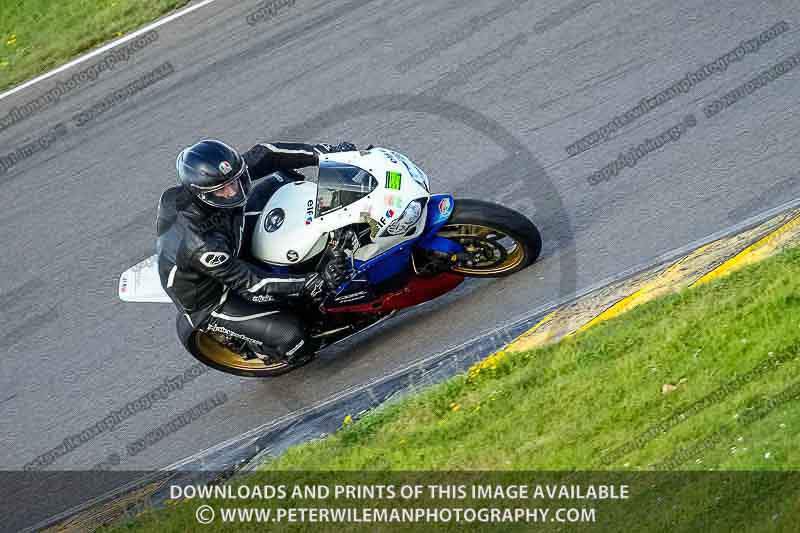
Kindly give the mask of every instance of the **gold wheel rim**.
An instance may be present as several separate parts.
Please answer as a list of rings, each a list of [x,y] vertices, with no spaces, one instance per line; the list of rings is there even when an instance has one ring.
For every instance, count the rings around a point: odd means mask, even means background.
[[[196,335],[196,346],[202,355],[212,361],[217,365],[243,371],[253,371],[276,370],[287,367],[287,363],[283,362],[267,364],[262,360],[257,358],[253,359],[246,359],[237,353],[224,346],[211,336],[199,331]]]
[[[513,270],[523,263],[525,256],[524,246],[520,241],[504,232],[490,227],[474,224],[450,224],[441,228],[437,234],[442,237],[456,241],[464,247],[467,253],[476,253],[481,246],[484,252],[493,251],[495,256],[493,262],[488,260],[484,261],[485,266],[468,266],[462,265],[452,267],[451,271],[467,275],[499,275]],[[508,242],[508,247],[500,242],[504,240]],[[501,257],[495,257],[499,253]]]

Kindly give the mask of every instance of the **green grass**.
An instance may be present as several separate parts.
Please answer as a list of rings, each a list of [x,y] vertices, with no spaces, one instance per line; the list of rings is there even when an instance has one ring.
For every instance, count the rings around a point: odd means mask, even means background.
[[[9,88],[66,62],[78,55],[150,22],[161,15],[186,4],[188,0],[38,0],[2,0],[0,4],[0,84],[0,90]]]
[[[378,479],[390,479],[385,471],[432,470],[566,470],[615,471],[648,471],[656,469],[753,471],[796,470],[800,467],[800,389],[796,388],[776,405],[768,400],[800,380],[800,250],[795,248],[709,284],[656,300],[560,343],[521,354],[499,354],[466,375],[460,375],[421,394],[378,409],[326,439],[298,446],[264,466],[247,484],[264,483],[282,471],[323,472],[340,471],[339,479],[349,479],[344,471],[372,471]],[[796,478],[791,492],[773,478],[754,478],[710,503],[706,501],[715,487],[709,478],[661,474],[660,483],[668,488],[624,514],[631,522],[629,530],[704,530],[708,511],[724,518],[729,528],[769,531],[780,512],[775,508],[799,510]],[[196,501],[179,505],[171,512],[150,512],[127,527],[144,530],[181,531],[193,524]],[[650,428],[683,411],[685,418],[629,445]],[[666,384],[678,387],[665,395],[661,388]]]
[[[694,444],[723,426],[731,428],[731,437],[723,444],[684,464],[685,469],[784,469],[800,467],[800,402],[790,402],[758,420],[746,425],[745,411],[800,379],[800,251],[793,250],[709,285],[669,296],[642,306],[575,337],[543,349],[503,357],[472,377],[459,376],[421,395],[371,415],[323,442],[293,448],[267,468],[336,469],[595,469],[642,468],[669,458],[675,451]],[[601,459],[605,452],[625,444],[681,408],[698,401],[736,377],[777,356],[787,360],[779,368],[768,371],[654,439],[608,466]],[[662,394],[664,384],[678,385],[674,392]]]

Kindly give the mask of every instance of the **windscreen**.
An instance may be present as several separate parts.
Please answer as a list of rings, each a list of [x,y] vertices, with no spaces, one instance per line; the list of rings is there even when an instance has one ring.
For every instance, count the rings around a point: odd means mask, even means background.
[[[337,162],[323,161],[319,166],[316,216],[321,216],[334,210],[351,204],[364,197],[377,187],[378,183],[377,179],[368,172],[355,166]]]

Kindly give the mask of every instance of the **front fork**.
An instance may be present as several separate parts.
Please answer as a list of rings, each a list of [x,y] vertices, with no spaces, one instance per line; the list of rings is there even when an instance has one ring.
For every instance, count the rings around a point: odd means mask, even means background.
[[[461,254],[457,253],[451,253],[443,251],[420,248],[416,248],[412,251],[411,260],[413,270],[416,275],[424,277],[428,277],[451,271],[453,266],[457,265]]]

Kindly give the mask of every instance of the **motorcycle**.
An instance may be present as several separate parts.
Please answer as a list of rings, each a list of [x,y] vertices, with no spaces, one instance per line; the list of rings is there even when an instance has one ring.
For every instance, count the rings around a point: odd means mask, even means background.
[[[372,147],[367,150],[322,154],[318,166],[301,170],[305,178],[302,182],[277,177],[286,182],[273,193],[260,213],[252,234],[248,259],[275,273],[303,273],[315,269],[323,257],[335,249],[345,251],[353,265],[351,278],[324,299],[319,308],[304,310],[316,352],[383,322],[402,309],[426,302],[453,290],[468,277],[489,278],[508,276],[534,263],[541,250],[541,235],[532,221],[515,210],[483,200],[453,198],[450,194],[431,194],[428,175],[406,156],[390,149]],[[249,352],[244,346],[215,332],[194,331],[188,347],[194,357],[213,368],[239,376],[262,377],[277,376],[309,362],[314,356],[298,361],[259,358]],[[172,302],[161,287],[155,255],[123,272],[117,293],[124,302]]]

